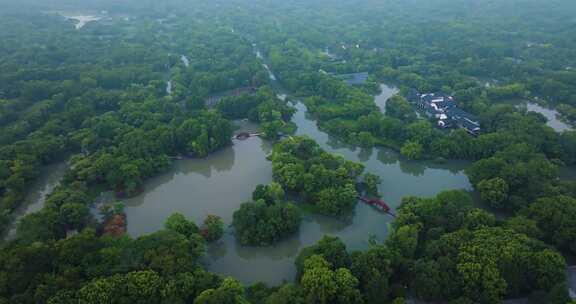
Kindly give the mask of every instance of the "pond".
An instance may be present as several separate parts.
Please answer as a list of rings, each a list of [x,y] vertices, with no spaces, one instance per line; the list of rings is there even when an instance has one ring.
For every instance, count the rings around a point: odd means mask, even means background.
[[[210,213],[222,217],[226,225],[231,224],[233,212],[238,209],[240,204],[251,199],[251,194],[256,185],[272,182],[272,164],[265,159],[271,150],[271,144],[256,137],[241,141],[235,141],[233,145],[217,152],[204,159],[177,160],[170,172],[148,181],[142,194],[124,201],[128,218],[128,233],[133,236],[154,232],[162,228],[167,217],[174,212],[179,212],[199,223]],[[358,203],[352,218],[345,221],[305,212],[299,234],[270,247],[245,247],[237,244],[230,227],[221,240],[209,246],[206,261],[209,270],[236,277],[246,283],[262,281],[272,285],[292,280],[295,274],[294,260],[302,247],[314,244],[325,234],[339,236],[351,250],[366,248],[371,235],[381,241],[387,236],[392,217],[377,212],[369,206]],[[317,128],[315,120],[307,115],[305,106],[298,102],[293,120],[298,126],[297,134],[311,136],[327,151],[339,154],[351,160],[362,162],[366,167],[366,171],[377,174],[382,178],[381,192],[385,201],[394,208],[398,206],[402,197],[407,195],[432,196],[443,190],[454,189],[472,189],[462,170],[466,166],[466,162],[451,162],[441,165],[425,162],[402,161],[396,152],[386,149],[359,149],[342,144]],[[386,99],[395,93],[392,88],[384,90],[377,98]],[[241,121],[242,130],[254,130],[257,126]]]
[[[258,184],[266,184],[272,180],[271,163],[266,160],[266,156],[271,150],[271,144],[255,137],[242,141],[235,141],[233,145],[220,150],[203,159],[194,159],[176,160],[170,172],[151,179],[145,183],[145,192],[135,197],[122,200],[126,206],[125,210],[128,217],[128,233],[133,236],[151,233],[162,229],[165,219],[175,212],[182,213],[197,223],[201,223],[208,214],[219,215],[227,224],[231,223],[233,213],[241,203],[251,199],[251,193]],[[239,122],[242,131],[256,131],[257,126],[247,122]]]

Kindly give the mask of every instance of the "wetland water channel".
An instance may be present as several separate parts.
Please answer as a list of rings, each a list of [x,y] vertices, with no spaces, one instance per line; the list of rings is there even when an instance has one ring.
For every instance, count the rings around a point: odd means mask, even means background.
[[[149,180],[145,186],[145,192],[133,198],[125,200],[129,234],[135,237],[161,229],[166,218],[174,212],[179,212],[199,223],[209,214],[221,216],[227,226],[231,224],[233,212],[239,208],[240,204],[251,199],[251,193],[258,184],[266,184],[272,181],[271,163],[265,158],[271,149],[271,144],[256,137],[242,141],[235,141],[234,145],[223,149],[203,159],[178,160],[169,173]],[[304,212],[302,225],[299,234],[269,247],[245,247],[236,242],[232,229],[228,228],[223,238],[208,247],[207,264],[211,271],[236,277],[246,283],[261,281],[271,284],[278,284],[285,280],[291,281],[295,275],[294,260],[302,247],[314,244],[325,234],[339,236],[351,250],[366,248],[371,235],[381,241],[386,237],[392,217],[377,212],[369,206],[359,203],[352,218],[348,220],[340,220]],[[293,119],[298,127],[297,135],[307,135],[315,140],[327,151],[339,154],[348,159],[364,163],[367,171],[381,176],[382,182],[380,189],[384,199],[394,208],[398,206],[402,197],[409,195],[432,196],[443,190],[456,189],[471,190],[471,186],[463,172],[466,162],[451,162],[441,165],[424,162],[401,161],[396,152],[384,148],[361,149],[341,144],[317,128],[315,120],[307,116],[306,107],[298,101]],[[397,91],[384,85],[381,95],[376,97],[376,103],[382,103]],[[246,122],[240,122],[241,128],[247,131],[256,130],[257,126]]]
[[[219,215],[227,226],[231,224],[233,212],[239,208],[240,204],[251,199],[251,193],[258,184],[266,184],[272,182],[272,165],[265,157],[271,152],[271,144],[255,136],[220,150],[203,159],[176,160],[170,171],[146,182],[144,192],[135,197],[123,200],[128,220],[128,233],[134,237],[154,232],[162,228],[167,217],[177,211],[199,224],[209,214]],[[352,216],[347,221],[304,212],[300,233],[270,247],[245,247],[236,242],[232,229],[228,226],[222,239],[208,246],[208,252],[205,261],[209,270],[226,275],[233,276],[248,284],[260,281],[273,285],[294,279],[295,273],[294,261],[302,247],[314,244],[325,234],[338,236],[345,242],[349,250],[365,249],[371,236],[382,242],[387,236],[392,217],[378,212],[364,204],[358,203]],[[432,196],[444,190],[455,189],[473,190],[463,171],[467,162],[450,162],[440,165],[434,163],[402,160],[396,152],[385,148],[362,149],[346,145],[319,130],[314,119],[308,115],[304,104],[297,102],[293,122],[298,126],[297,135],[305,135],[314,139],[327,151],[364,164],[367,172],[379,175],[383,181],[379,188],[384,200],[394,209],[399,205],[402,197],[411,195],[420,196]],[[30,209],[42,206],[46,195],[57,184],[65,170],[64,164],[52,169],[47,182],[35,192]],[[394,88],[382,84],[382,91],[375,99],[375,103],[383,110],[387,99],[397,92]],[[258,126],[245,121],[236,122],[242,131],[256,131]],[[115,202],[114,198],[104,194],[99,199],[97,204]],[[272,81],[274,76],[267,66]],[[27,213],[32,210],[22,210]]]
[[[46,166],[42,171],[40,175],[28,191],[28,193],[24,201],[23,205],[15,210],[11,227],[3,237],[9,239],[15,236],[17,223],[20,218],[27,214],[41,210],[44,206],[47,197],[60,183],[68,167],[67,161]]]
[[[571,126],[559,119],[559,114],[556,110],[544,107],[538,104],[531,102],[527,102],[526,107],[528,111],[535,112],[542,114],[547,120],[547,125],[554,129],[555,131],[559,132],[568,131],[573,129]]]
[[[251,193],[258,184],[266,184],[272,182],[272,165],[265,157],[271,152],[271,144],[255,136],[220,150],[203,159],[176,160],[170,171],[146,182],[144,192],[137,196],[123,201],[128,218],[128,233],[134,237],[154,232],[162,228],[167,217],[177,211],[199,224],[209,214],[219,215],[227,225],[231,225],[233,212],[239,208],[240,204],[251,199]],[[209,270],[226,275],[233,276],[248,284],[260,281],[273,285],[294,279],[295,273],[294,261],[302,247],[314,244],[325,234],[338,236],[345,242],[349,250],[359,250],[367,248],[371,236],[382,242],[387,236],[392,217],[375,211],[372,207],[358,203],[351,218],[342,220],[304,212],[300,233],[270,247],[243,247],[235,240],[232,229],[228,226],[222,239],[208,246],[208,252],[205,261]],[[452,161],[442,164],[427,162],[402,160],[396,152],[385,148],[362,149],[344,144],[318,129],[315,119],[309,116],[303,103],[297,102],[293,122],[298,126],[297,135],[306,135],[317,141],[325,151],[341,155],[350,160],[364,163],[366,171],[380,176],[382,180],[379,190],[384,200],[394,209],[398,207],[402,197],[411,195],[429,197],[445,190],[456,189],[473,190],[463,170],[467,166],[466,162]],[[43,206],[46,197],[60,181],[67,167],[64,162],[47,168],[26,200],[30,203],[17,212],[19,216],[38,210]],[[386,101],[398,91],[386,85],[381,85],[381,93],[375,97],[375,103],[384,113]],[[241,131],[257,131],[258,126],[245,121],[238,121]],[[103,193],[96,204],[115,202],[114,198]],[[264,65],[272,81],[276,82],[276,78],[268,66]],[[189,62],[186,57],[182,55],[181,59],[186,66]],[[576,176],[573,169],[568,172],[570,177]],[[550,121],[556,115],[546,115]],[[257,50],[257,58],[264,59]],[[542,110],[528,107],[534,112]]]

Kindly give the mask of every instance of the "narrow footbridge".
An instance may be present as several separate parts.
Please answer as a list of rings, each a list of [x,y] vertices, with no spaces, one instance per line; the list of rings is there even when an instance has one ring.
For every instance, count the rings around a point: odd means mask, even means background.
[[[359,200],[371,206],[384,213],[386,213],[394,217],[396,216],[393,212],[392,214],[391,208],[381,199],[374,199],[363,197],[358,197],[358,201]]]
[[[240,132],[232,137],[232,140],[245,140],[251,137],[261,136],[260,135],[262,134],[260,133]]]

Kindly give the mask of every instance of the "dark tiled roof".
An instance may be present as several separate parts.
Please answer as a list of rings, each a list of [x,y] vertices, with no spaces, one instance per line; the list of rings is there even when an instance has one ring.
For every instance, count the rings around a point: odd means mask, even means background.
[[[436,103],[439,108],[446,109],[451,108],[456,106],[455,102],[452,100],[443,100],[445,101],[438,102]]]
[[[476,118],[471,114],[457,107],[455,100],[450,96],[441,92],[439,93],[433,93],[420,95],[418,103],[424,110],[430,114],[435,115],[445,113],[448,119],[452,121],[457,125],[465,129],[472,134],[477,134],[480,130],[480,125]]]

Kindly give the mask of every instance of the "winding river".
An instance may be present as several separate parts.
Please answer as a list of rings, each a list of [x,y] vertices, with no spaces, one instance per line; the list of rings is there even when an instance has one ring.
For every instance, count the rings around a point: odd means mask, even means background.
[[[227,225],[231,224],[233,212],[238,209],[240,204],[251,199],[251,194],[256,185],[272,182],[272,164],[265,158],[271,149],[271,144],[258,138],[251,138],[244,141],[237,141],[231,146],[221,150],[204,159],[178,160],[169,173],[149,180],[145,186],[146,191],[135,197],[124,201],[128,218],[128,233],[133,236],[150,233],[162,228],[167,217],[174,212],[179,212],[199,223],[209,214],[215,214],[221,217]],[[392,217],[377,212],[363,204],[358,204],[353,217],[346,221],[308,213],[304,213],[300,233],[273,246],[267,247],[245,247],[237,243],[230,228],[221,240],[209,246],[206,261],[208,268],[212,271],[236,277],[246,283],[261,281],[271,284],[278,284],[285,280],[293,280],[295,273],[294,260],[302,247],[313,244],[326,234],[339,236],[350,249],[366,249],[370,236],[382,241],[386,237]],[[402,197],[407,195],[432,196],[443,190],[454,189],[471,190],[471,186],[463,172],[466,162],[451,162],[441,165],[425,162],[416,162],[401,160],[396,152],[384,148],[362,149],[348,146],[339,142],[317,128],[315,120],[307,115],[306,107],[299,102],[295,104],[297,111],[293,118],[298,127],[297,135],[307,135],[314,139],[327,151],[339,154],[351,160],[362,162],[366,167],[366,171],[378,174],[382,179],[380,190],[385,200],[393,207],[397,207]],[[377,100],[386,100],[397,91],[385,85]],[[255,130],[258,126],[245,122],[238,122],[243,130]]]
[[[546,124],[552,128],[557,132],[561,132],[565,131],[574,130],[571,126],[559,119],[560,114],[556,110],[544,107],[536,103],[530,102],[526,102],[527,111],[536,112],[542,114],[547,120]]]
[[[381,93],[376,96],[374,101],[375,103],[381,111],[381,112],[385,114],[386,112],[386,105],[389,98],[397,93],[398,93],[398,89],[394,87],[383,84],[380,85],[380,89]]]
[[[272,165],[265,157],[271,152],[271,144],[255,136],[243,141],[239,141],[203,159],[176,160],[169,172],[145,182],[145,191],[137,196],[123,201],[128,219],[128,233],[134,237],[154,232],[162,228],[167,217],[177,211],[200,224],[208,214],[219,215],[227,225],[231,224],[234,211],[238,209],[240,204],[251,199],[251,193],[258,184],[266,184],[272,182]],[[340,220],[320,215],[304,212],[300,233],[271,247],[248,247],[239,245],[235,240],[232,229],[228,226],[222,239],[209,245],[205,262],[209,270],[226,275],[233,276],[248,284],[260,281],[273,285],[292,280],[295,275],[294,261],[302,247],[314,244],[324,235],[328,234],[340,237],[352,251],[367,248],[370,237],[382,241],[387,235],[392,217],[377,212],[369,206],[359,203],[349,220]],[[467,162],[450,162],[440,165],[428,162],[407,161],[400,158],[396,152],[383,148],[362,149],[344,144],[318,129],[315,120],[308,115],[305,105],[297,101],[293,121],[298,127],[297,134],[309,136],[315,140],[327,151],[341,155],[348,159],[363,163],[367,171],[378,175],[383,179],[379,189],[385,201],[394,209],[399,205],[402,197],[410,195],[423,196],[432,196],[443,190],[454,189],[471,190],[471,186],[463,171]],[[49,167],[29,197],[30,204],[18,212],[22,215],[39,209],[43,206],[46,197],[60,181],[66,169],[65,163]],[[384,110],[386,100],[398,91],[394,88],[382,84],[382,91],[375,99],[375,103]],[[245,121],[236,121],[241,131],[256,131],[259,126]],[[115,202],[111,196],[105,195],[98,199],[102,203]],[[269,68],[265,66],[272,80],[277,79]]]
[[[44,167],[40,175],[28,191],[27,195],[23,204],[13,212],[14,219],[8,231],[5,236],[7,238],[11,238],[15,235],[17,223],[19,219],[26,215],[40,210],[44,207],[44,203],[48,195],[53,191],[55,187],[59,185],[68,167],[68,165],[65,161]]]

